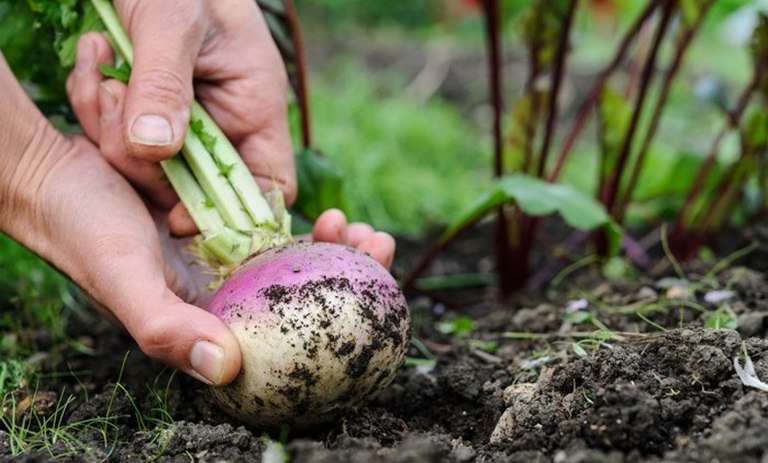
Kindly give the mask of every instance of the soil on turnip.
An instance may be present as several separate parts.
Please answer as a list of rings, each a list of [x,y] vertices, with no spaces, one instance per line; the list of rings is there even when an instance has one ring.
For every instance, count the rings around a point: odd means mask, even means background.
[[[684,264],[681,276],[669,265],[612,279],[586,266],[544,292],[525,291],[501,303],[490,286],[479,286],[408,294],[414,320],[414,337],[421,345],[408,353],[417,364],[403,367],[396,378],[372,403],[326,427],[298,435],[289,430],[270,438],[282,442],[291,462],[702,462],[763,462],[768,456],[768,393],[742,384],[733,361],[743,364],[745,352],[752,359],[757,377],[768,379],[768,284],[765,278],[766,244],[760,227],[732,234],[715,259]],[[92,356],[65,349],[56,370],[71,372],[46,379],[35,394],[53,393],[60,399],[73,397],[59,425],[77,437],[80,447],[75,451],[56,441],[52,446],[12,456],[8,430],[0,428],[0,461],[154,461],[167,462],[272,461],[274,448],[262,431],[244,427],[217,410],[206,396],[206,387],[143,356],[124,333],[94,318],[72,325],[72,336],[93,346]],[[489,256],[490,237],[482,230],[465,235],[431,267],[433,273],[475,272]],[[422,245],[401,241],[396,273],[426,252]],[[473,318],[472,332],[446,334],[445,325],[461,315]],[[38,405],[38,416],[54,415],[58,401]],[[755,249],[733,262],[728,256],[752,242]],[[85,426],[93,417],[109,417],[109,426]]]

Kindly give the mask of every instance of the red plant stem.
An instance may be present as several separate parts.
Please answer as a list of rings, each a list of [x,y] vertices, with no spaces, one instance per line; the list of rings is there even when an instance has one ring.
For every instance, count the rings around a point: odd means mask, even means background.
[[[555,182],[559,179],[568,157],[572,151],[576,141],[586,125],[590,115],[596,106],[606,82],[621,64],[626,56],[628,50],[644,24],[652,14],[662,0],[651,0],[628,30],[623,37],[613,57],[609,63],[598,76],[581,106],[572,126],[566,135],[560,149],[552,171],[549,175],[548,181]]]
[[[665,77],[649,123],[649,127],[644,136],[632,169],[630,178],[626,187],[618,196],[616,209],[616,221],[621,223],[639,178],[643,163],[659,125],[667,101],[674,81],[679,71],[687,51],[707,14],[707,10],[711,7],[713,0],[709,0],[701,5],[701,9],[695,23],[690,26],[681,36],[677,45],[674,56]]]
[[[558,99],[565,71],[567,57],[572,26],[576,8],[578,4],[578,0],[570,0],[564,19],[563,28],[559,40],[556,57],[555,64],[552,71],[552,86],[550,94],[549,103],[545,128],[539,159],[537,177],[543,178],[552,140],[554,136],[555,129],[558,113]]]
[[[293,44],[294,52],[294,61],[296,68],[294,88],[300,115],[300,128],[303,147],[308,148],[312,146],[312,136],[311,119],[307,75],[308,75],[305,50],[301,30],[295,9],[291,0],[283,0],[286,20],[290,30],[290,36]]]
[[[680,259],[685,260],[713,230],[709,229],[716,222],[722,225],[722,216],[728,209],[724,198],[728,192],[736,170],[734,166],[730,168],[728,174],[721,176],[720,182],[711,196],[715,198],[713,202],[715,212],[703,217],[694,215],[696,212],[694,207],[696,200],[701,197],[704,183],[716,161],[716,157],[721,143],[726,134],[739,125],[753,94],[758,90],[763,77],[763,73],[768,63],[768,52],[764,52],[756,62],[754,68],[753,78],[740,95],[735,106],[726,116],[726,122],[715,138],[704,162],[700,168],[694,181],[686,196],[682,207],[672,227],[669,240],[672,253]],[[744,159],[744,152],[739,162]],[[700,219],[700,223],[695,222]]]
[[[558,113],[558,100],[562,85],[563,78],[565,74],[566,60],[568,53],[572,26],[579,0],[571,0],[564,16],[563,28],[560,35],[554,65],[552,71],[552,86],[548,103],[547,116],[536,175],[540,178],[544,177],[552,139],[554,138],[555,129]],[[530,262],[531,245],[538,232],[541,221],[539,217],[526,217],[520,223],[522,245],[529,248],[521,251],[526,253],[525,262]]]
[[[600,193],[601,200],[610,214],[617,219],[622,213],[615,210],[616,200],[620,190],[622,177],[625,173],[625,168],[630,158],[633,143],[639,124],[641,114],[655,70],[659,49],[672,18],[676,0],[668,0],[663,10],[661,21],[656,31],[651,50],[642,72],[640,85],[638,94],[628,128],[623,140],[614,172],[610,173],[603,189]]]
[[[752,95],[757,89],[762,78],[762,71],[768,63],[768,54],[764,54],[755,66],[755,71],[752,79],[740,95],[734,108],[727,113],[726,122],[716,136],[712,143],[705,159],[688,191],[673,229],[681,231],[689,225],[689,220],[694,220],[691,216],[694,202],[700,196],[705,181],[715,163],[720,144],[729,131],[738,126]]]
[[[503,175],[503,151],[502,128],[503,103],[502,98],[501,57],[500,30],[500,9],[498,0],[483,0],[483,9],[486,26],[486,37],[488,49],[488,53],[490,97],[493,113],[492,131],[494,160],[493,172],[497,176]]]
[[[402,280],[400,284],[402,289],[406,291],[410,289],[416,288],[416,281],[421,274],[425,271],[434,259],[457,237],[473,225],[478,221],[473,221],[466,224],[449,237],[445,239],[439,240],[430,248],[426,255],[424,255]]]
[[[732,165],[722,177],[722,179],[715,189],[712,195],[712,203],[710,204],[708,213],[701,217],[701,223],[696,228],[706,234],[715,232],[717,227],[723,223],[723,221],[729,210],[730,202],[736,193],[735,189],[741,186],[736,175],[740,173],[737,165]]]
[[[498,178],[504,174],[503,163],[503,149],[502,126],[503,107],[502,94],[501,60],[500,21],[500,7],[499,0],[483,0],[483,9],[486,26],[486,35],[488,54],[490,97],[493,110],[493,126],[492,131],[494,155],[494,173]],[[497,273],[499,278],[502,293],[507,293],[510,280],[514,278],[514,274],[519,263],[510,258],[512,249],[509,239],[509,223],[503,206],[497,209],[495,244]]]
[[[500,25],[500,8],[498,0],[483,0],[482,4],[484,18],[486,25],[486,44],[488,52],[488,60],[490,97],[492,108],[493,126],[492,130],[494,158],[493,169],[494,176],[499,177],[503,174],[503,150],[502,127],[501,121],[503,112],[501,66]],[[507,240],[508,233],[504,207],[499,207],[497,213],[496,228],[496,248],[497,272],[500,280],[509,279],[509,274],[513,271],[511,262],[504,257],[510,255],[509,244]],[[478,219],[467,224],[450,236],[437,242],[415,266],[403,280],[400,284],[405,291],[414,287],[417,279],[440,253],[446,247],[459,235],[468,228],[476,223]]]
[[[507,249],[504,254],[498,256],[505,261],[499,264],[499,285],[502,296],[507,296],[520,287],[528,277],[530,257],[532,247],[525,237],[531,226],[533,218],[526,216],[518,207],[511,207],[502,211],[504,223],[497,224],[498,239],[504,239]],[[543,11],[551,2],[544,1],[534,8],[536,12],[535,18],[534,33],[529,41],[529,69],[524,88],[524,94],[530,96],[530,112],[525,121],[524,134],[524,152],[523,163],[520,170],[525,173],[530,173],[532,169],[536,168],[534,156],[543,100],[535,85],[542,71],[540,59],[543,39],[545,12]],[[506,263],[516,262],[515,268]]]
[[[539,59],[542,39],[541,38],[541,33],[544,29],[543,21],[545,15],[541,12],[537,10],[535,28],[536,34],[531,39],[529,43],[529,69],[524,88],[524,94],[530,96],[530,113],[526,119],[526,123],[524,129],[525,136],[524,145],[524,154],[523,163],[521,167],[522,172],[528,173],[531,168],[533,161],[539,116],[540,112],[540,100],[538,92],[536,90],[536,82],[541,71]],[[541,6],[533,8],[543,8]]]

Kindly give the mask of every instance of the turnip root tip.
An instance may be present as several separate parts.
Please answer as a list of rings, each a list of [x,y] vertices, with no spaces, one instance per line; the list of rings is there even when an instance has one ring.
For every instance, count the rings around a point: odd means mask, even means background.
[[[212,389],[214,400],[226,412],[247,425],[267,428],[287,425],[296,428],[306,428],[326,423],[363,404],[391,382],[403,362],[410,338],[410,315],[404,296],[388,271],[366,254],[341,245],[302,242],[271,249],[249,260],[226,281],[211,301],[209,310],[228,324],[240,343],[243,355],[242,372],[230,386]]]

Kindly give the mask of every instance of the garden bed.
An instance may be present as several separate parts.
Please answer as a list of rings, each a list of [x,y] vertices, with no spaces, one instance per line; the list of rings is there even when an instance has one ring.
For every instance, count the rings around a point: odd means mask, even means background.
[[[582,268],[545,292],[523,292],[508,302],[499,302],[489,285],[409,294],[417,343],[395,381],[373,403],[324,428],[304,434],[267,435],[256,429],[248,429],[222,415],[208,400],[203,386],[144,357],[127,336],[96,318],[69,323],[72,338],[93,350],[90,354],[78,354],[70,346],[50,345],[34,360],[53,368],[57,375],[44,376],[39,386],[16,398],[27,408],[16,410],[18,420],[38,420],[41,440],[38,448],[15,455],[8,430],[0,430],[0,461],[281,461],[283,450],[291,462],[624,462],[763,461],[768,452],[768,394],[744,385],[735,371],[734,358],[743,366],[745,351],[753,361],[757,376],[768,379],[768,343],[765,339],[768,289],[763,272],[766,259],[757,227],[730,240],[717,258],[685,264],[682,276],[663,264],[655,271],[608,280],[596,269]],[[476,254],[489,237],[470,233],[455,244],[431,267],[433,271],[472,272],[488,265],[487,255]],[[402,240],[396,270],[425,251],[420,246]],[[753,251],[731,262],[731,255],[757,238]],[[45,333],[37,333],[44,347]]]

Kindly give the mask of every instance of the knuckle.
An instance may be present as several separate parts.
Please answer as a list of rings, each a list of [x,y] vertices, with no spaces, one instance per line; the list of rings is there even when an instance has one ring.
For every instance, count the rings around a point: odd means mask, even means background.
[[[162,316],[146,318],[141,325],[137,327],[136,331],[133,336],[141,351],[150,357],[161,360],[167,360],[171,358],[178,347],[174,341],[173,333]]]
[[[292,205],[296,200],[298,192],[298,188],[297,183],[295,176],[291,176],[291,177],[283,179],[281,186],[282,191],[287,205]]]
[[[70,105],[77,115],[83,112],[88,108],[94,106],[93,95],[90,95],[83,91],[84,89],[82,83],[77,77],[71,74],[67,77],[65,84],[65,88]]]
[[[159,106],[184,107],[188,106],[191,102],[192,98],[191,83],[184,82],[178,75],[165,69],[152,69],[143,72],[133,78],[130,83],[137,95],[141,95],[143,99],[150,100]]]
[[[124,165],[127,158],[127,152],[123,147],[109,140],[116,137],[103,137],[99,144],[99,150],[106,161],[114,168],[120,170]]]

